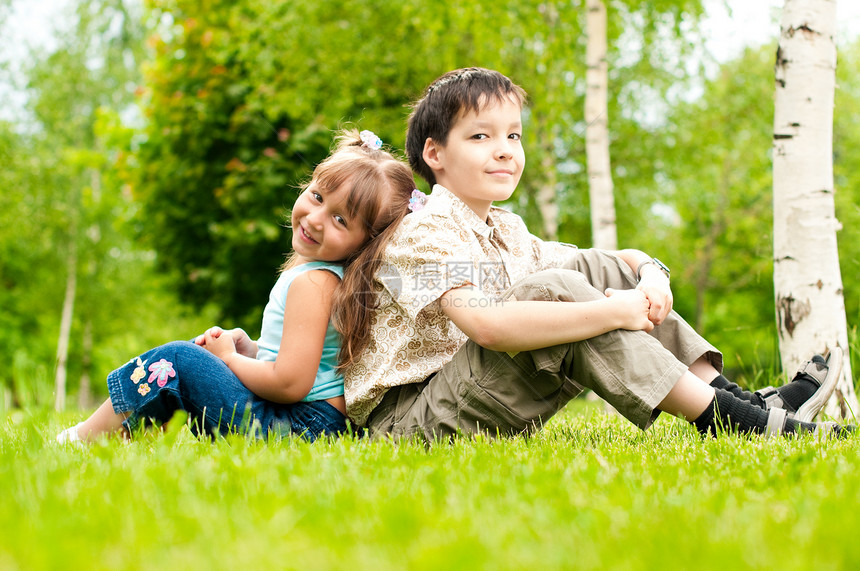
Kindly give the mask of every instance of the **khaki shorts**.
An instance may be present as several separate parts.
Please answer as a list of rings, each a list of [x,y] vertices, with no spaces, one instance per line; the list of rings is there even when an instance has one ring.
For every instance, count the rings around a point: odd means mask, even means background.
[[[430,441],[461,433],[470,434],[509,435],[534,432],[584,388],[591,389],[626,418],[644,430],[660,415],[656,408],[691,364],[704,355],[717,370],[722,370],[722,355],[673,311],[662,324],[651,332],[616,330],[587,340],[510,355],[485,349],[469,340],[447,365],[423,382],[391,388],[367,420],[371,436],[419,437]],[[514,285],[507,294],[518,300],[541,300],[549,302],[576,302],[602,298],[606,288],[627,289],[635,287],[636,279],[628,265],[615,256],[598,250],[574,250],[566,267],[538,272]]]

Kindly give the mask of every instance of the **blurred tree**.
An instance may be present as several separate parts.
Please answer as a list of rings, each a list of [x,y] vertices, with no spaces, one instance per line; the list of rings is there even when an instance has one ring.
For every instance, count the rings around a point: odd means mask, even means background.
[[[836,77],[837,85],[834,112],[834,152],[835,206],[837,218],[840,222],[839,241],[840,265],[844,279],[844,294],[847,318],[856,327],[860,321],[860,282],[852,277],[860,275],[860,156],[855,150],[860,147],[860,39],[855,39],[853,43],[845,45],[840,44]],[[856,358],[860,357],[855,350],[852,356]]]
[[[701,80],[702,39],[698,25],[703,13],[703,3],[697,0],[688,1],[666,0],[646,3],[622,0],[604,1],[607,9],[608,129],[612,159],[611,168],[613,200],[615,207],[617,242],[621,247],[646,247],[654,226],[660,224],[660,220],[642,218],[660,198],[646,191],[648,184],[642,182],[654,179],[658,170],[651,143],[664,127],[670,110],[687,99],[687,95]],[[581,193],[590,187],[585,169],[580,169],[572,188],[580,191],[567,190],[561,201],[562,219],[576,213],[562,228],[561,237],[583,245],[593,244],[588,204]],[[650,251],[662,256],[661,247]],[[580,134],[584,133],[585,126],[581,125]],[[667,259],[671,267],[675,264],[671,259]]]
[[[850,45],[840,45],[834,115],[834,166],[835,212],[841,226],[838,233],[839,261],[843,278],[845,311],[849,329],[852,371],[860,370],[860,352],[856,342],[860,320],[860,283],[856,278],[860,273],[860,157],[856,151],[860,144],[860,41],[856,40]]]
[[[54,245],[54,230],[58,226],[49,193],[39,189],[54,189],[58,178],[52,171],[42,168],[41,152],[30,138],[17,132],[12,124],[0,122],[0,161],[4,166],[0,171],[0,248],[0,327],[4,332],[4,341],[0,346],[0,357],[7,366],[0,369],[0,381],[15,399],[27,400],[19,394],[28,391],[26,375],[45,382],[49,369],[38,367],[36,363],[53,363],[56,346],[56,325],[59,320],[60,307],[52,298],[49,291],[57,285],[56,268],[65,266]],[[46,322],[51,323],[50,333],[46,333]]]
[[[773,45],[745,51],[735,60],[723,64],[713,79],[703,83],[701,95],[688,102],[679,102],[670,110],[665,121],[650,125],[645,121],[637,136],[644,154],[639,160],[614,159],[614,164],[631,196],[640,201],[635,208],[619,208],[619,218],[638,210],[639,219],[648,218],[648,227],[641,227],[633,243],[647,251],[659,252],[672,265],[676,309],[725,353],[728,366],[754,383],[754,374],[780,370],[775,323],[772,254],[773,218],[771,161],[770,152],[773,130]],[[860,188],[860,164],[851,149],[860,143],[860,124],[856,118],[860,105],[860,69],[857,65],[858,42],[841,49],[835,117],[835,158],[837,212],[843,224],[839,242],[840,257],[847,276],[860,265],[860,211],[855,189]],[[856,323],[859,313],[858,286],[850,279],[844,284],[849,320]],[[626,153],[632,147],[624,142],[636,132],[622,125],[615,148]],[[634,226],[621,223],[619,233],[629,233]]]
[[[79,274],[90,284],[97,284],[101,265],[113,240],[103,240],[113,224],[112,211],[115,196],[103,194],[100,171],[107,159],[97,139],[95,126],[100,108],[123,110],[132,99],[128,85],[136,76],[135,64],[141,43],[135,36],[139,29],[132,20],[129,10],[123,0],[94,0],[76,5],[74,24],[67,30],[58,31],[58,42],[62,47],[36,63],[28,72],[28,87],[30,91],[30,106],[40,128],[35,138],[47,153],[53,153],[63,161],[53,166],[53,171],[60,176],[59,184],[53,189],[52,208],[57,214],[54,230],[64,261],[65,290],[56,359],[55,408],[61,409],[65,406],[67,365]],[[80,308],[85,320],[90,320],[102,300],[92,286],[80,292]],[[84,331],[92,332],[92,323],[84,324]],[[91,340],[87,339],[84,346],[92,346]],[[84,362],[92,362],[88,355]]]
[[[639,196],[649,200],[640,207],[640,218],[648,220],[648,232],[642,232],[638,246],[671,260],[676,309],[725,354],[730,367],[744,366],[759,368],[775,359],[771,250],[772,214],[769,146],[773,111],[769,100],[772,87],[772,50],[768,48],[744,51],[738,59],[724,64],[714,78],[704,83],[701,96],[690,102],[679,103],[669,112],[666,122],[644,138],[655,170],[628,183],[640,187]]]
[[[293,107],[275,108],[261,104],[256,92],[270,93],[271,87],[259,81],[265,61],[247,57],[248,42],[267,25],[249,18],[242,3],[212,1],[207,3],[180,1],[151,2],[148,17],[150,59],[145,68],[146,84],[139,91],[147,122],[136,156],[135,195],[143,203],[140,219],[142,233],[157,251],[159,269],[170,274],[182,299],[201,305],[211,302],[220,308],[220,313],[252,331],[259,328],[260,309],[290,242],[279,224],[286,220],[284,210],[295,200],[297,182],[325,155],[330,139],[328,129],[316,120],[296,122]],[[264,57],[305,57],[266,49],[265,39],[260,37]],[[301,109],[301,97],[293,103]],[[277,28],[277,18],[268,23]],[[257,7],[269,10],[268,3]]]
[[[614,250],[618,248],[617,241],[616,220],[610,161],[608,118],[608,96],[607,39],[606,35],[607,21],[606,7],[602,0],[588,0],[586,10],[586,31],[588,39],[586,50],[586,82],[585,111],[586,133],[586,158],[588,175],[591,219],[592,241],[593,246],[602,249]]]
[[[0,324],[6,332],[0,355],[10,365],[0,370],[0,382],[12,388],[18,404],[45,403],[51,392],[49,376],[56,356],[68,361],[66,374],[58,367],[59,390],[55,391],[55,405],[64,406],[64,377],[74,387],[78,378],[84,384],[77,393],[88,403],[87,379],[101,376],[128,357],[131,350],[168,340],[178,332],[186,338],[198,329],[165,291],[151,271],[152,254],[135,246],[130,217],[136,208],[119,165],[128,164],[134,133],[123,123],[134,120],[133,107],[136,70],[143,45],[132,1],[94,0],[80,3],[63,20],[69,26],[58,30],[56,51],[31,53],[23,64],[28,92],[27,110],[15,123],[0,124],[0,158],[5,166],[0,173],[0,307]],[[60,328],[63,305],[69,308],[67,319]]]

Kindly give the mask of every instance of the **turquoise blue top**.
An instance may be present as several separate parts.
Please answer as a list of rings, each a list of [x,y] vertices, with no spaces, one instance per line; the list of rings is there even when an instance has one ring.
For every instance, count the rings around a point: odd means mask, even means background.
[[[280,347],[283,331],[285,304],[288,290],[293,280],[299,275],[305,272],[320,269],[329,271],[343,279],[343,269],[341,265],[315,261],[296,266],[282,273],[273,288],[263,314],[261,337],[257,342],[258,348],[257,359],[264,361],[275,361]],[[306,402],[322,400],[344,395],[344,377],[336,372],[337,356],[341,343],[340,336],[330,322],[326,332],[321,360],[314,384],[310,392],[302,401]]]

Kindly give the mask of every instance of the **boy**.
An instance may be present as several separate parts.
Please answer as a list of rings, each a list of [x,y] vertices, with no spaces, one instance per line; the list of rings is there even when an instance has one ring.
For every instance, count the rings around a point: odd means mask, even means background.
[[[418,436],[431,440],[457,433],[513,434],[535,430],[584,388],[590,388],[643,430],[663,411],[692,421],[702,433],[716,433],[717,425],[751,433],[788,433],[819,428],[810,422],[831,395],[841,368],[841,350],[833,348],[828,360],[816,355],[789,384],[775,390],[770,400],[744,391],[720,375],[722,356],[673,312],[668,267],[639,251],[600,252],[540,240],[529,234],[520,217],[491,206],[494,201],[508,199],[515,190],[524,166],[521,113],[526,94],[501,73],[472,67],[445,74],[430,85],[408,119],[407,154],[413,168],[434,187],[423,209],[407,216],[388,244],[376,285],[377,301],[369,343],[358,361],[346,371],[346,398],[350,416],[374,435]],[[829,431],[846,431],[832,423],[827,425]]]

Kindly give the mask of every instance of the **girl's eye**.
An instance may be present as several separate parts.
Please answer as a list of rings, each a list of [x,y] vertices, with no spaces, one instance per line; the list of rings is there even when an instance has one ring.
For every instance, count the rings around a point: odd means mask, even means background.
[[[337,215],[335,215],[334,218],[337,223],[345,227],[347,226],[347,224],[346,220],[343,216]]]
[[[482,140],[488,138],[488,137],[486,134],[480,133],[472,136],[472,138],[478,140]]]
[[[509,135],[509,138],[513,140],[517,140],[517,141],[521,140],[521,134],[519,133],[513,133]]]
[[[322,203],[322,197],[320,193],[316,192],[311,192],[311,193],[315,201]]]

